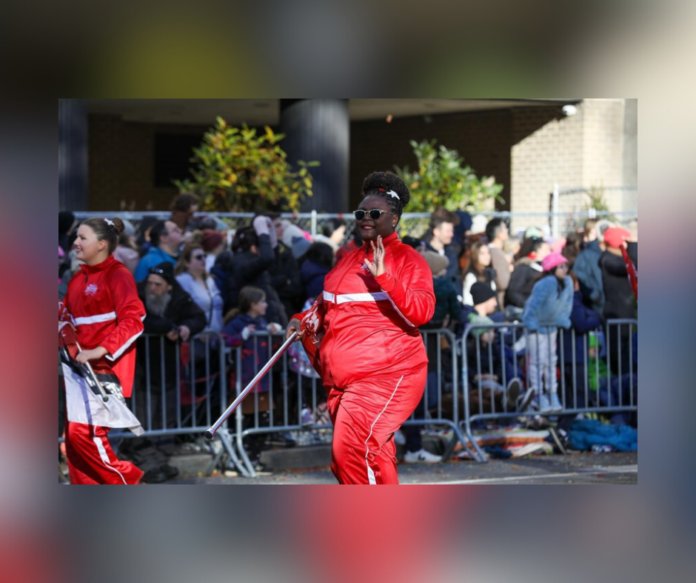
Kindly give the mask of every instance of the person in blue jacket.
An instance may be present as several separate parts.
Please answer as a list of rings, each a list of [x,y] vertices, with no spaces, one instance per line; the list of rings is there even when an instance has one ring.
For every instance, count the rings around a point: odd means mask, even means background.
[[[595,225],[596,221],[590,220],[585,222],[586,244],[574,262],[573,270],[579,281],[581,293],[586,302],[600,317],[603,313],[605,301],[602,272],[599,260],[605,248],[604,242],[598,237]]]
[[[568,260],[559,253],[554,252],[545,257],[542,263],[543,273],[533,287],[532,293],[526,302],[521,318],[527,330],[527,353],[528,357],[527,374],[528,385],[535,388],[537,404],[541,413],[550,413],[559,412],[563,409],[557,393],[557,328],[570,328],[571,324],[570,318],[573,300],[573,282],[568,274]],[[544,393],[542,384],[546,386]]]

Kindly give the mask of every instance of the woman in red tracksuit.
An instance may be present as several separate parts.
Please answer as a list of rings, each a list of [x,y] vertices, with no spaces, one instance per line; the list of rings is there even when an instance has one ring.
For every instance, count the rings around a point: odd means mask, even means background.
[[[412,248],[400,242],[395,231],[400,217],[411,195],[401,179],[390,173],[372,173],[363,182],[364,198],[355,214],[356,226],[365,244],[348,254],[326,275],[323,296],[310,310],[294,316],[288,326],[287,335],[297,330],[328,392],[328,407],[334,427],[332,454],[332,470],[340,484],[398,484],[393,435],[414,411],[425,390],[428,360],[418,327],[432,319],[435,306],[432,274],[424,258]]]
[[[59,318],[70,323],[76,330],[77,341],[82,349],[75,358],[80,364],[89,361],[96,373],[113,372],[120,380],[124,397],[129,397],[132,389],[135,365],[135,340],[143,332],[143,322],[146,312],[139,298],[133,276],[126,267],[112,256],[124,226],[120,219],[91,218],[85,221],[79,227],[75,244],[78,259],[85,262],[70,281]],[[137,484],[144,473],[133,464],[117,459],[107,439],[109,428],[67,421],[65,431],[66,451],[71,484]]]

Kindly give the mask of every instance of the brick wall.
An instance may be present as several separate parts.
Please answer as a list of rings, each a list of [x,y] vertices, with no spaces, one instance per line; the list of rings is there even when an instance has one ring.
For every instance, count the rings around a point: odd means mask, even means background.
[[[509,208],[510,192],[510,149],[512,141],[511,114],[509,110],[432,116],[427,119],[423,116],[403,118],[395,118],[390,124],[383,120],[355,122],[351,124],[350,172],[350,196],[351,210],[359,205],[362,182],[369,173],[376,170],[393,170],[395,165],[402,167],[407,164],[412,170],[417,163],[409,140],[419,141],[437,139],[438,144],[456,150],[479,176],[493,176],[504,188],[501,194],[506,201],[500,208]]]
[[[513,212],[549,212],[549,197],[555,183],[561,188],[589,188],[593,186],[635,186],[623,184],[624,134],[624,99],[588,99],[577,105],[577,114],[569,117],[558,115],[552,117],[540,126],[543,109],[526,110],[520,109],[513,112],[513,132],[516,142],[512,147],[511,164],[511,192]],[[582,210],[589,200],[585,194],[560,195],[559,211]],[[613,210],[623,210],[624,195],[607,191],[604,196]],[[513,230],[535,224],[539,226],[550,223],[546,218],[517,219],[513,224]],[[529,125],[538,127],[537,131],[529,132]]]

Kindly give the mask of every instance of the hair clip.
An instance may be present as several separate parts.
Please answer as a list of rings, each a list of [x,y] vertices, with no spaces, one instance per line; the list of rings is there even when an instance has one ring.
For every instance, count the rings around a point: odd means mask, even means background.
[[[109,225],[113,227],[115,226],[115,223],[111,220],[107,218],[102,219]]]
[[[400,198],[396,192],[392,190],[387,191],[387,193],[393,198],[400,200]]]

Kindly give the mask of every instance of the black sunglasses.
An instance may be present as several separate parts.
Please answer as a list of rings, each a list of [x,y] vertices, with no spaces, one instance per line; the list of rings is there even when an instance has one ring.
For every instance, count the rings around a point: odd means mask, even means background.
[[[366,214],[369,213],[370,218],[375,221],[379,219],[383,213],[387,212],[390,214],[394,214],[389,211],[378,209],[372,209],[368,211],[363,210],[359,210],[353,211],[354,217],[355,215],[356,220],[360,221],[364,219]]]

